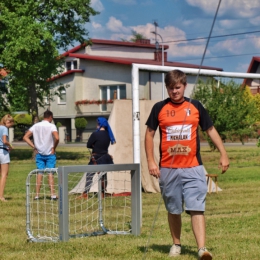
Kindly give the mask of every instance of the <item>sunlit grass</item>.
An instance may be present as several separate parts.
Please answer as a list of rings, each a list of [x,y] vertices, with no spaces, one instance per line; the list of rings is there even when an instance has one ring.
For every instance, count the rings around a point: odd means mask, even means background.
[[[142,193],[142,228],[140,236],[124,235],[106,235],[102,236],[70,239],[69,242],[49,243],[28,243],[26,234],[25,183],[28,173],[35,168],[35,164],[31,157],[31,150],[22,147],[17,150],[16,158],[20,156],[21,160],[12,159],[5,192],[8,203],[1,203],[0,220],[0,258],[5,260],[16,259],[22,260],[29,259],[42,259],[46,260],[67,259],[79,260],[88,259],[119,259],[168,259],[168,252],[172,242],[168,227],[166,211],[159,194]],[[241,146],[227,148],[230,159],[230,169],[222,176],[218,168],[219,155],[217,151],[211,152],[208,147],[202,147],[202,159],[208,172],[219,174],[218,181],[222,191],[217,194],[213,193],[207,196],[206,216],[207,228],[207,246],[212,252],[215,260],[240,260],[245,259],[258,260],[260,253],[260,241],[259,237],[260,219],[260,148]],[[89,160],[86,147],[61,147],[57,149],[58,165],[87,164]],[[174,259],[197,259],[195,240],[191,229],[189,216],[183,213],[183,224],[182,235],[183,255]]]

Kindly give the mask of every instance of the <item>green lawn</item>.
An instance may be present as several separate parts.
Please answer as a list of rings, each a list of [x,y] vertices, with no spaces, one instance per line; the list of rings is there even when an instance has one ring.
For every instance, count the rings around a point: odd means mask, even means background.
[[[25,183],[28,173],[35,168],[35,163],[31,159],[31,150],[26,147],[17,147],[12,153],[12,160],[5,192],[8,203],[1,203],[0,220],[0,259],[8,260],[13,259],[49,259],[71,259],[75,260],[88,259],[166,259],[172,242],[168,228],[167,215],[159,194],[142,193],[142,228],[140,236],[124,235],[108,235],[93,237],[71,239],[67,242],[49,243],[27,243],[26,226],[25,194],[26,188]],[[207,196],[206,218],[207,226],[207,246],[213,254],[215,260],[233,260],[244,259],[256,260],[260,259],[260,153],[260,148],[243,146],[226,147],[230,158],[230,167],[228,172],[218,178],[219,185],[223,190],[217,194],[213,193]],[[87,164],[88,160],[87,149],[83,147],[59,147],[57,151],[58,161],[58,166],[64,165]],[[189,215],[183,214],[183,224],[182,235],[183,255],[174,259],[197,259],[195,240],[191,230]],[[202,147],[202,157],[206,168],[209,173],[219,173],[218,165],[219,157],[218,152],[211,152],[208,147]]]

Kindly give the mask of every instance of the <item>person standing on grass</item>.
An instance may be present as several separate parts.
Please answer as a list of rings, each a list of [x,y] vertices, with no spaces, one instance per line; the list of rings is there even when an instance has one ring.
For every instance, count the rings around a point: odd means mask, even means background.
[[[114,164],[113,159],[108,153],[108,149],[111,143],[112,145],[116,143],[112,130],[106,118],[102,117],[98,117],[97,122],[97,130],[91,134],[88,140],[87,144],[87,148],[93,149],[92,150],[91,159],[90,157],[89,165],[106,164]],[[86,175],[86,179],[85,190],[79,198],[83,198],[87,199],[88,197],[88,193],[91,187],[95,173],[95,172],[91,173],[87,173]],[[104,197],[105,196],[105,192],[107,185],[107,174],[105,173],[102,177],[102,196]]]
[[[7,176],[8,176],[10,159],[10,152],[13,148],[10,142],[9,141],[8,128],[12,127],[14,123],[14,119],[11,115],[7,114],[1,119],[0,124],[0,170],[1,174],[0,187],[0,201],[5,202],[6,200],[4,196],[4,192]]]
[[[57,129],[55,125],[51,123],[53,120],[53,113],[48,110],[44,112],[44,117],[42,121],[34,124],[26,133],[23,138],[24,141],[35,150],[36,154],[35,158],[37,169],[42,170],[49,168],[55,168],[56,162],[56,154],[55,150],[58,145],[59,141],[59,135]],[[54,180],[53,173],[50,172],[48,176],[48,181],[50,189],[51,195],[51,200],[56,200],[57,198],[54,187]],[[38,200],[43,176],[43,171],[39,171],[37,175],[36,188],[36,193],[35,200]],[[33,143],[30,138],[33,135]]]
[[[220,156],[219,167],[222,171],[222,173],[226,172],[229,166],[229,160],[225,149],[221,139],[212,122],[206,110],[199,101],[184,97],[184,93],[187,82],[185,73],[179,70],[174,70],[167,73],[165,79],[165,83],[169,98],[159,102],[154,105],[146,123],[147,127],[145,137],[145,147],[148,164],[149,173],[154,177],[159,178],[159,182],[162,196],[168,213],[168,220],[173,243],[169,253],[169,257],[175,257],[181,255],[181,214],[183,211],[183,204],[185,204],[185,210],[191,217],[191,223],[198,249],[198,259],[203,260],[211,260],[212,256],[205,246],[206,235],[204,211],[205,211],[205,200],[207,192],[207,184],[200,154],[200,143],[199,139],[198,126],[206,132],[220,152]],[[153,138],[159,125],[160,135],[160,157],[159,168],[154,159],[154,145]]]

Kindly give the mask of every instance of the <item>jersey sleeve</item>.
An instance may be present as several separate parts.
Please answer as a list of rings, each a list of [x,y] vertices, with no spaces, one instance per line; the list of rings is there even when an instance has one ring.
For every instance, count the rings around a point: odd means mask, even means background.
[[[204,107],[199,101],[195,100],[192,101],[197,108],[199,112],[199,124],[203,132],[207,130],[214,125],[208,113]]]
[[[166,100],[158,102],[154,105],[146,122],[146,125],[153,130],[156,131],[159,125],[159,123],[158,116],[162,108],[167,102],[167,100]]]

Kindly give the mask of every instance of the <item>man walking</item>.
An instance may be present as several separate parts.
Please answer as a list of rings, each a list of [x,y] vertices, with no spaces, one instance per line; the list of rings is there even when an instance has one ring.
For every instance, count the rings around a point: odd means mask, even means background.
[[[186,76],[181,70],[174,70],[167,73],[165,78],[165,82],[169,98],[155,104],[146,123],[147,127],[145,138],[145,147],[148,164],[149,173],[159,179],[160,187],[162,195],[168,214],[168,220],[173,243],[168,256],[175,257],[181,255],[181,213],[185,210],[191,217],[191,222],[194,235],[197,243],[199,260],[211,260],[212,256],[205,246],[206,237],[204,212],[205,210],[205,200],[207,192],[207,184],[200,154],[200,147],[198,127],[200,125],[201,129],[206,132],[220,152],[220,156],[219,167],[223,173],[228,169],[229,165],[228,157],[221,139],[212,122],[207,112],[200,102],[184,97],[185,88],[187,84]],[[154,146],[153,139],[158,126],[160,131],[160,159],[159,166],[155,163],[154,156]],[[183,203],[185,207],[183,210]]]

